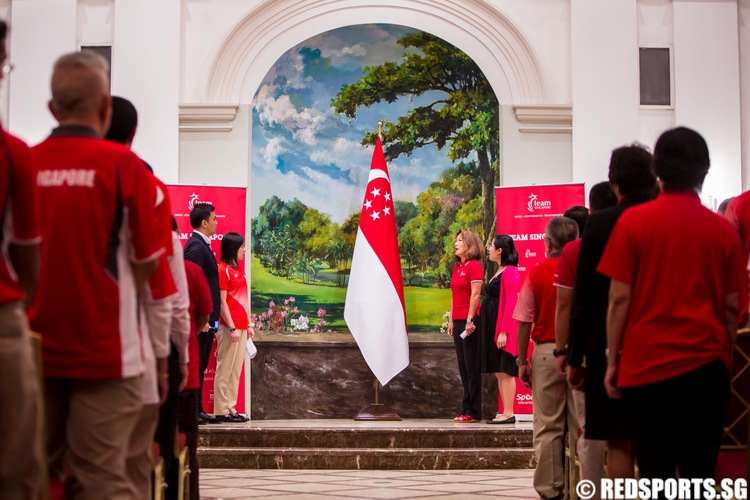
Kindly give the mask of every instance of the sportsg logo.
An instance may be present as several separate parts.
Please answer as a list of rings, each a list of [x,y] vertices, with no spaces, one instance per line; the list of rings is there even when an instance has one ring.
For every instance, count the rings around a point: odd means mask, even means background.
[[[532,252],[527,248],[525,252],[525,257],[528,258],[532,257],[536,257],[536,252]]]
[[[535,210],[544,209],[551,209],[551,201],[538,201],[538,196],[532,193],[529,197],[529,200],[527,206],[528,210],[533,213]]]

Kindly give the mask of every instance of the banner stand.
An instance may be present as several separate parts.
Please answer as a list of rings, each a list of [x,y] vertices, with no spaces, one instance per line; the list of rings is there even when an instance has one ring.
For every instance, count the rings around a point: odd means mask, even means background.
[[[386,405],[379,402],[379,397],[380,383],[376,378],[375,383],[375,403],[363,408],[354,418],[355,421],[402,421],[402,419],[393,409]]]

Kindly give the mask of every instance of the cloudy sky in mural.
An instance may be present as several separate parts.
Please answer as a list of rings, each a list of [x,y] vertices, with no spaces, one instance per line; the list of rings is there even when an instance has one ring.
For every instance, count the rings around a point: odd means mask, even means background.
[[[395,42],[412,29],[391,25],[362,25],[337,29],[309,39],[286,52],[264,78],[253,103],[252,164],[252,197],[251,216],[256,216],[260,205],[273,194],[286,201],[296,197],[307,205],[329,214],[334,221],[341,223],[351,214],[360,210],[372,154],[372,147],[362,146],[360,142],[366,132],[377,128],[377,119],[395,120],[423,100],[429,103],[430,95],[411,102],[406,97],[390,104],[382,104],[358,110],[357,119],[351,122],[344,116],[335,114],[330,102],[343,84],[356,82],[362,75],[364,67],[400,60],[405,50]],[[412,202],[451,163],[446,156],[447,151],[438,151],[431,146],[416,150],[410,157],[399,157],[389,165],[394,198]]]

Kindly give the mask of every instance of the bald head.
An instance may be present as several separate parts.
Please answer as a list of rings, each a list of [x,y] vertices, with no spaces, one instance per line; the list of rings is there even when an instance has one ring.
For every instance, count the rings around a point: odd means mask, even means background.
[[[77,52],[61,56],[54,65],[51,83],[52,98],[49,104],[50,110],[61,125],[86,125],[95,129],[102,137],[108,128],[110,109],[110,99],[109,86],[107,77],[108,65],[105,59],[97,54],[89,52]]]

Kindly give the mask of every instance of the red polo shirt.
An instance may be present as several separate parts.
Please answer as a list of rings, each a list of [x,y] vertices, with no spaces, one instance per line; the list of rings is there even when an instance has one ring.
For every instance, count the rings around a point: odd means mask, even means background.
[[[691,371],[719,358],[728,361],[728,336],[724,321],[725,294],[739,291],[744,270],[743,257],[737,236],[728,220],[703,207],[697,194],[690,192],[662,192],[656,200],[631,208],[619,218],[596,271],[632,286],[631,300],[624,332],[617,384],[622,387],[645,385],[672,378]]]
[[[29,148],[24,142],[0,129],[0,191],[0,207],[5,207],[3,213],[5,219],[0,222],[3,226],[0,241],[0,303],[22,300],[24,292],[18,281],[7,251],[9,244],[23,245],[40,244],[41,238],[37,210],[37,190],[35,180],[35,166]]]
[[[582,239],[580,238],[567,244],[562,251],[554,277],[554,285],[566,288],[573,289],[575,285],[575,281],[577,268],[577,263]]]
[[[220,290],[227,290],[227,296],[226,300],[235,328],[244,330],[248,328],[248,289],[246,276],[239,266],[235,267],[221,261],[218,268],[219,276],[219,284]],[[224,319],[220,317],[220,323],[226,325]]]
[[[530,337],[536,342],[550,342],[555,340],[556,290],[553,284],[554,276],[559,260],[559,253],[541,263],[534,266],[530,271],[521,289],[515,311],[513,315],[514,319],[525,322],[535,324]]]
[[[483,269],[478,260],[466,260],[455,265],[453,269],[451,282],[452,300],[452,320],[461,320],[468,319],[469,307],[471,295],[471,283],[479,282],[483,282]],[[477,309],[475,315],[479,315],[479,304],[477,304]]]

